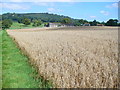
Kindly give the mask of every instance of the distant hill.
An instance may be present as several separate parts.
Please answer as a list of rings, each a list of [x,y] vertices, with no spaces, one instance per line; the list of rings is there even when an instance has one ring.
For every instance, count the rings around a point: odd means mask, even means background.
[[[117,19],[110,19],[106,22],[100,22],[96,20],[92,21],[89,21],[81,19],[75,19],[68,16],[54,14],[44,13],[6,13],[1,15],[0,16],[0,23],[1,21],[2,20],[9,19],[13,21],[15,21],[21,23],[24,17],[25,18],[29,18],[31,21],[32,23],[32,21],[38,19],[36,20],[40,20],[44,23],[49,22],[63,22],[61,21],[65,18],[67,18],[72,19],[70,21],[72,25],[76,26],[80,26],[86,24],[84,23],[88,23],[92,26],[96,26],[98,24],[102,24],[108,26],[120,26],[120,24]]]
[[[18,13],[4,13],[6,14],[2,14],[2,18],[3,20],[6,19],[11,19],[13,21],[18,21],[18,19],[25,17],[26,17],[32,20],[35,19],[39,19],[43,21],[44,22],[62,22],[60,21],[64,18],[69,18],[71,17],[60,15],[55,14],[43,13],[20,13],[22,14]],[[70,18],[74,21],[75,19]]]

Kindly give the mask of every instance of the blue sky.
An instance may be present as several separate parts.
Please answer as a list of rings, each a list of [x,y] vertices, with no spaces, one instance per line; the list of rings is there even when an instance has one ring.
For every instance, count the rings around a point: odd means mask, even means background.
[[[91,21],[93,21],[95,19],[99,21],[106,21],[111,18],[118,18],[118,7],[117,2],[3,2],[1,3],[0,4],[1,6],[2,4],[2,9],[1,14],[4,13],[10,12],[13,13],[13,12],[18,13],[45,13],[45,12],[57,14],[62,15],[69,16],[76,19],[85,19]]]

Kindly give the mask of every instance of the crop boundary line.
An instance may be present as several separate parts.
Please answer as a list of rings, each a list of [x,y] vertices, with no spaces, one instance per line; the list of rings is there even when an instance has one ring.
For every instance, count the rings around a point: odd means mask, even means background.
[[[34,68],[37,73],[37,78],[34,78],[35,80],[41,78],[44,80],[42,81],[48,82],[49,80],[46,79],[48,78],[44,78],[38,71],[38,67],[34,65],[36,64],[34,64],[30,61],[34,60],[25,49],[24,47],[20,46],[16,39],[14,39],[16,38],[8,34],[8,32],[6,31],[8,35],[13,41],[16,45],[18,49],[19,49],[22,54],[28,58],[28,64],[32,67]],[[50,80],[50,85],[52,83],[52,85],[53,89],[54,88],[56,87],[53,87],[53,86],[57,86],[55,85],[53,85],[53,84]]]

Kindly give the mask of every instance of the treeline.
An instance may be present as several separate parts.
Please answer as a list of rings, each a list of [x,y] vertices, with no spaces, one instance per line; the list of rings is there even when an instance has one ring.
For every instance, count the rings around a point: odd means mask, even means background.
[[[31,20],[32,21],[38,19],[36,20],[41,20],[43,22],[62,22],[60,21],[64,18],[69,18],[71,17],[60,15],[55,14],[41,13],[27,13],[23,14],[13,13],[6,13],[2,15],[2,19],[4,20],[5,19],[11,19],[13,21],[19,21],[23,18],[27,18]]]
[[[67,16],[59,15],[55,14],[41,13],[27,13],[23,14],[13,13],[6,13],[2,15],[0,15],[0,17],[3,17],[1,18],[0,19],[1,22],[2,20],[2,27],[3,29],[8,28],[12,25],[12,22],[16,22],[25,24],[26,25],[31,25],[29,24],[33,23],[33,26],[39,26],[44,23],[45,26],[47,26],[49,22],[51,22],[67,24],[75,26],[82,26],[86,23],[89,23],[91,27],[92,26],[98,26],[96,25],[101,24],[107,26],[120,26],[120,22],[119,24],[117,19],[110,19],[106,22],[100,22],[96,20],[92,21],[88,21],[83,19],[74,19]]]

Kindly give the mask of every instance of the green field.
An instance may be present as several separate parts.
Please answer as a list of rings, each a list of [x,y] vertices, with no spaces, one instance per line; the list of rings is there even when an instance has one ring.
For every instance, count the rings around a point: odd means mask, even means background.
[[[35,27],[31,25],[33,24],[32,22],[29,26],[28,24],[27,26],[21,23],[15,22],[13,22],[12,26],[8,29],[18,29],[31,28],[35,28]],[[43,24],[38,27],[43,27],[44,25]]]
[[[9,37],[6,31],[3,31],[2,40],[3,40],[2,43],[2,79],[3,79],[2,83],[2,87],[5,88],[48,88],[52,87],[52,84],[48,81],[44,80],[42,77],[38,77],[38,74],[34,68],[28,63],[28,59],[27,56],[23,55],[22,52],[21,52],[13,41],[12,38]],[[1,31],[0,33],[1,35]],[[0,59],[1,61],[1,57]]]

